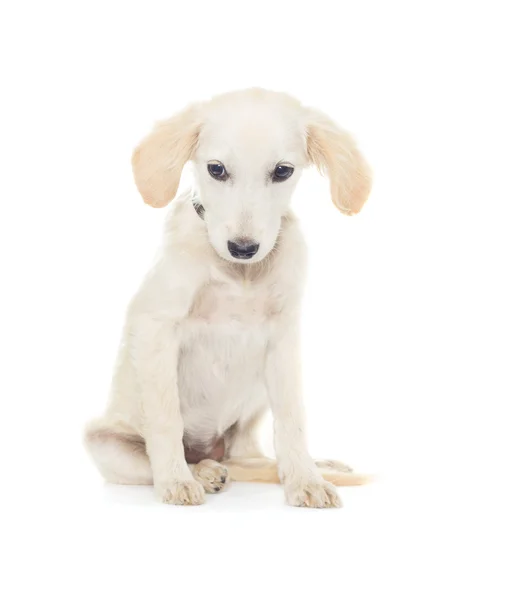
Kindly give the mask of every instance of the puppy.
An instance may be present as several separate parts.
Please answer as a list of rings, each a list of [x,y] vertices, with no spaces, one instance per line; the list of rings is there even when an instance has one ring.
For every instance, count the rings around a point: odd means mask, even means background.
[[[351,137],[320,112],[305,107],[287,95],[255,88],[221,95],[208,102],[193,105],[155,127],[134,152],[132,162],[136,185],[146,204],[162,208],[175,198],[183,166],[191,160],[195,178],[195,189],[175,199],[167,219],[160,256],[129,306],[112,386],[110,401],[104,417],[88,424],[84,440],[93,459],[106,481],[123,484],[153,484],[158,497],[165,503],[189,505],[203,504],[206,493],[220,492],[229,480],[282,482],[287,502],[292,506],[331,507],[341,506],[334,485],[354,485],[365,481],[342,464],[331,461],[316,463],[309,455],[304,437],[299,360],[299,315],[305,267],[305,247],[297,221],[290,208],[291,196],[304,168],[312,164],[329,176],[333,203],[346,215],[358,213],[369,195],[371,184],[370,170]],[[273,413],[276,461],[263,457],[256,434],[260,419],[269,408]]]

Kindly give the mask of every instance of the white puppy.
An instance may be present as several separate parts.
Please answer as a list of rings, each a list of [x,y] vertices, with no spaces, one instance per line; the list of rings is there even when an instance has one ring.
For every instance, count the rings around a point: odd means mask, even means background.
[[[329,176],[333,202],[346,215],[358,213],[368,196],[371,184],[369,168],[351,137],[322,113],[306,108],[288,95],[255,89],[221,95],[206,103],[193,105],[156,127],[134,152],[132,162],[136,183],[145,202],[155,207],[166,206],[176,195],[183,166],[192,160],[196,189],[177,198],[170,211],[159,258],[129,307],[106,416],[88,425],[85,442],[102,475],[111,483],[152,484],[163,502],[178,504],[201,504],[206,492],[219,491],[231,479],[249,481],[282,481],[289,505],[323,507],[341,505],[333,484],[355,485],[364,481],[338,462],[315,463],[306,448],[299,373],[299,311],[305,267],[305,246],[296,220],[290,209],[290,199],[303,169],[312,163]],[[276,461],[263,457],[256,436],[256,427],[268,407],[273,411]]]

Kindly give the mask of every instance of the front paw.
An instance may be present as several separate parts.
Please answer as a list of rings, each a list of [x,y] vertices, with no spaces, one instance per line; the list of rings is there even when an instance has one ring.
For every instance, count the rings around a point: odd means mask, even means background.
[[[322,508],[341,507],[342,504],[334,486],[320,477],[316,477],[311,479],[305,479],[289,481],[285,481],[285,491],[286,499],[289,505],[299,507]]]
[[[156,486],[156,493],[163,503],[179,505],[199,505],[204,503],[205,499],[205,491],[202,485],[194,479],[173,480],[162,485]]]

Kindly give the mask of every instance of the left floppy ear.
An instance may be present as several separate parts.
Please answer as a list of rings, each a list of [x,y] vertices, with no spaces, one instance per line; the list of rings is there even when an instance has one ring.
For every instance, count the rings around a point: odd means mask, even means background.
[[[306,124],[307,144],[307,154],[310,161],[315,164],[320,171],[325,173],[329,176],[332,200],[337,208],[346,215],[356,214],[360,211],[367,199],[371,188],[371,171],[365,159],[358,149],[354,140],[351,135],[337,126],[334,122],[321,112],[314,110],[309,110]]]
[[[200,111],[198,105],[192,105],[184,110],[167,120],[156,124],[153,130],[139,145],[135,150],[132,157],[132,165],[136,184],[141,195],[146,203],[154,207],[164,207],[176,196],[182,170],[186,162],[192,158],[198,143],[200,127]]]

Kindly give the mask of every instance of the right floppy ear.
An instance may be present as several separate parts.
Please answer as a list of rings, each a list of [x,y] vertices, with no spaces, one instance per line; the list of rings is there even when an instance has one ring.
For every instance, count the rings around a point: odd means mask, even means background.
[[[198,143],[200,127],[200,111],[198,105],[192,105],[179,113],[167,120],[156,124],[153,130],[139,145],[135,150],[132,157],[132,166],[136,185],[145,203],[153,207],[165,207],[175,196],[178,189],[181,173],[185,163],[192,158]]]

